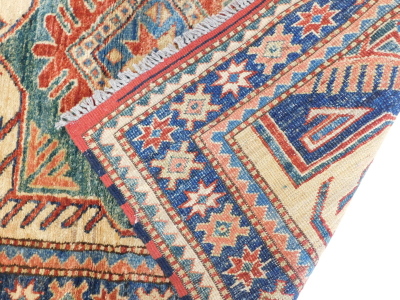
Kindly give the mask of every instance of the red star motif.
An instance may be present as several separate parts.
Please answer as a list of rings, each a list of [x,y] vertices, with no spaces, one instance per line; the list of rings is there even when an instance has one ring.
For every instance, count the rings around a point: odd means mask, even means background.
[[[299,12],[298,15],[301,19],[293,25],[296,26],[303,27],[303,31],[302,33],[303,37],[312,31],[317,37],[320,37],[322,27],[327,26],[332,26],[336,25],[336,22],[332,20],[332,17],[340,11],[330,9],[330,4],[327,4],[321,7],[316,3],[314,3],[311,9],[311,11],[307,12]]]
[[[236,279],[237,279],[236,284],[243,283],[246,290],[249,290],[254,280],[257,279],[267,278],[265,274],[266,272],[261,269],[269,263],[269,261],[265,262],[264,263],[260,261],[259,256],[261,250],[259,248],[253,251],[250,250],[248,246],[245,246],[242,257],[230,257],[229,259],[233,265],[226,273],[231,275],[235,275]]]
[[[143,133],[135,139],[144,141],[143,148],[144,149],[151,147],[156,151],[158,151],[160,146],[162,142],[173,142],[171,135],[177,128],[172,126],[168,126],[171,117],[167,117],[161,120],[156,116],[155,116],[151,124],[147,126],[139,126]]]

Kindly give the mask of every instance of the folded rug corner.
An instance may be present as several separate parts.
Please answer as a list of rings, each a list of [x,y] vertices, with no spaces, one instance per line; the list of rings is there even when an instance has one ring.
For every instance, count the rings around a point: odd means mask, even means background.
[[[237,12],[231,16],[221,13],[219,26],[214,29],[207,20],[199,25],[209,30],[193,30],[183,36],[191,42],[180,46],[179,52],[166,56],[161,51],[152,64],[145,61],[148,69],[135,67],[138,73],[126,74],[129,80],[116,80],[106,101],[96,101],[95,97],[86,99],[72,116],[73,120],[67,126],[68,132],[128,216],[135,230],[183,299],[296,299],[299,293],[333,234],[344,211],[368,167],[376,150],[400,109],[398,67],[398,3],[394,1],[258,1],[235,1],[224,10]]]

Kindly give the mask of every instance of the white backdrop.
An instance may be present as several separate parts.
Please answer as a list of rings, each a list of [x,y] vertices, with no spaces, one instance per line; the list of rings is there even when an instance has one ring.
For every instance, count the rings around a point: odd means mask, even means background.
[[[400,300],[400,156],[400,120],[398,120],[389,132],[374,161],[371,165],[347,210],[337,230],[315,269],[297,300]]]

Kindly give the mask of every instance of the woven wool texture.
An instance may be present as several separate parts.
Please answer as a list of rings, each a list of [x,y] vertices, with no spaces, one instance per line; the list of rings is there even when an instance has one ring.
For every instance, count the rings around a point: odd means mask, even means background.
[[[143,242],[137,237],[123,212],[70,140],[65,131],[59,131],[54,128],[60,114],[70,109],[84,97],[89,96],[97,89],[106,88],[108,80],[117,76],[118,71],[142,60],[144,56],[155,49],[162,49],[177,36],[188,30],[208,16],[222,10],[222,1],[129,0],[24,0],[18,1],[0,0],[0,300],[63,300],[98,300],[103,299],[122,300],[177,299],[170,282],[156,262],[149,254]]]
[[[253,1],[216,29],[193,41],[179,52],[128,83],[121,84],[109,99],[90,112],[84,112],[67,126],[67,131],[128,217],[133,227],[174,287],[181,299],[296,299],[328,243],[385,134],[399,111],[399,9],[397,1],[387,0],[369,1],[283,0],[277,1]]]

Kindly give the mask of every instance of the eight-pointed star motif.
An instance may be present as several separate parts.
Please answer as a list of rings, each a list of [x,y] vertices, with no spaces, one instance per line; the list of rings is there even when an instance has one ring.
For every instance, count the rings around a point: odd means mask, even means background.
[[[314,3],[310,11],[306,12],[298,12],[297,14],[300,18],[300,20],[294,24],[294,26],[303,27],[302,36],[306,36],[310,32],[319,38],[321,35],[321,31],[322,27],[327,26],[335,26],[336,22],[331,18],[339,12],[339,10],[331,10],[330,5],[331,4],[327,4],[322,7],[320,7],[318,3]]]
[[[179,112],[178,119],[182,119],[188,121],[186,126],[188,130],[193,130],[194,128],[195,121],[206,121],[209,113],[220,109],[221,105],[216,105],[211,103],[211,95],[204,92],[205,84],[199,84],[195,93],[184,93],[184,103],[172,103],[171,109]]]
[[[158,150],[162,142],[172,142],[174,141],[171,135],[178,127],[173,126],[169,126],[170,117],[166,117],[160,120],[156,115],[152,121],[150,125],[138,125],[142,132],[143,133],[134,140],[140,140],[144,141],[143,146],[143,150],[151,146],[155,151],[159,151]]]
[[[262,249],[258,248],[252,252],[247,245],[244,248],[242,257],[229,257],[230,262],[232,263],[232,267],[224,273],[231,275],[235,275],[236,281],[235,285],[242,283],[245,285],[245,290],[249,291],[255,279],[267,279],[266,273],[263,269],[271,260],[262,263],[259,257],[261,250]]]
[[[187,201],[179,206],[179,208],[193,208],[186,219],[190,219],[193,215],[197,214],[201,216],[201,217],[205,217],[207,209],[212,207],[215,208],[219,206],[217,202],[218,199],[225,195],[225,193],[215,192],[214,191],[216,187],[218,181],[217,180],[207,186],[202,179],[199,181],[199,187],[197,192],[185,191],[185,193],[188,199]]]
[[[291,41],[294,34],[284,34],[284,24],[280,24],[276,26],[274,34],[270,36],[266,36],[262,41],[261,46],[254,46],[249,48],[248,53],[251,54],[258,54],[254,62],[259,63],[266,65],[264,72],[266,74],[271,74],[274,66],[279,63],[285,63],[287,58],[290,53],[294,53],[300,51],[301,46],[296,44],[292,44]]]
[[[246,67],[247,59],[240,63],[236,63],[235,60],[232,60],[228,68],[225,70],[216,71],[217,76],[218,74],[219,79],[212,84],[212,86],[222,86],[222,91],[221,98],[228,94],[228,93],[232,93],[235,98],[238,98],[239,96],[240,87],[246,88],[250,88],[253,86],[248,79],[255,74],[255,71],[249,71],[245,69]]]

